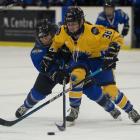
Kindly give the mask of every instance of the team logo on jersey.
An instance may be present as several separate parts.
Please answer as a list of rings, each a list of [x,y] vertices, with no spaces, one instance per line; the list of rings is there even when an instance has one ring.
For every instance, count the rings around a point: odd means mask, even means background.
[[[91,31],[94,35],[98,35],[99,33],[99,32],[98,28],[94,27],[91,29]]]
[[[41,53],[43,51],[41,49],[35,48],[37,49],[33,49],[32,52],[32,53],[37,54],[37,53]]]

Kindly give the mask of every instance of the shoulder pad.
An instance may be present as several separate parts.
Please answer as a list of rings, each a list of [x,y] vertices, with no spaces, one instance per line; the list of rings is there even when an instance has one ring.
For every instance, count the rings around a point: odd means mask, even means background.
[[[98,28],[96,27],[92,27],[91,31],[94,35],[98,35],[100,33]]]
[[[125,12],[120,9],[118,9],[115,11],[119,13],[118,14],[122,17],[123,17],[128,14],[125,13]]]

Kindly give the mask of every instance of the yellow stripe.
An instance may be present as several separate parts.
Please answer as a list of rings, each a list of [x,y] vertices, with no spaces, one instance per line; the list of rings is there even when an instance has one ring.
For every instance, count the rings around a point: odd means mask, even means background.
[[[122,101],[121,99],[120,103],[116,104],[121,108],[123,108],[126,104],[128,100],[127,100],[126,96],[123,96]]]
[[[12,42],[4,41],[0,41],[0,46],[3,47],[3,46],[6,47],[33,47],[34,46],[34,42]]]
[[[69,92],[69,97],[72,98],[81,98],[82,96],[82,92]]]

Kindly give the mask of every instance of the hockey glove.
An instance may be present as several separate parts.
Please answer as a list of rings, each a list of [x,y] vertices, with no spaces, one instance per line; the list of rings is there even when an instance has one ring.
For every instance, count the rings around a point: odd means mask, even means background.
[[[123,29],[121,34],[123,35],[121,36],[126,36],[128,33],[129,29],[129,25],[125,25]]]
[[[111,69],[116,69],[116,62],[120,60],[119,59],[115,57],[114,58],[110,58],[104,57],[103,68],[104,70]]]
[[[113,42],[111,42],[107,50],[104,52],[103,57],[103,68],[106,69],[110,69],[114,68],[115,70],[116,66],[116,63],[118,60],[117,56],[120,49],[120,47],[117,43]]]
[[[118,53],[120,50],[120,45],[119,44],[115,42],[111,42],[109,45],[108,49],[105,51],[105,56],[110,57],[117,57]]]
[[[65,46],[67,45],[63,45],[59,50],[58,52],[58,56],[63,59],[65,63],[68,63],[70,60],[72,55],[68,47]]]
[[[49,69],[49,67],[53,64],[55,55],[57,53],[53,52],[50,52],[50,51],[43,57],[43,61],[42,59],[40,66],[41,64],[41,72],[43,73],[47,73]]]
[[[68,83],[70,78],[69,74],[62,70],[60,70],[56,72],[55,71],[51,78],[51,80],[52,78],[54,82],[55,80],[55,83],[63,84],[63,81],[65,77],[66,82],[65,80],[66,84]]]

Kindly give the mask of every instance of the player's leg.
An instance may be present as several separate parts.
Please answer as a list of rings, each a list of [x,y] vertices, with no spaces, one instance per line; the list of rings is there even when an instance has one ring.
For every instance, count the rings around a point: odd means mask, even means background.
[[[92,82],[88,81],[90,82],[86,83],[83,89],[83,93],[90,99],[94,101],[98,104],[105,109],[105,111],[109,112],[111,116],[115,119],[117,119],[121,114],[121,113],[117,108],[116,109],[114,104],[106,94],[103,94],[102,89],[102,88],[94,83],[94,81],[90,81]]]
[[[129,118],[130,118],[135,122],[136,122],[140,119],[140,115],[138,113],[133,107],[132,103],[128,99],[125,94],[120,91],[119,90],[116,85],[116,84],[113,72],[112,70],[107,70],[103,72],[102,72],[98,78],[98,80],[101,80],[97,83],[99,83],[104,86],[102,86],[103,88],[103,93],[109,95],[109,96],[114,103],[128,114]],[[102,76],[103,78],[103,79],[101,78]]]
[[[79,108],[81,103],[82,93],[83,88],[83,84],[81,84],[71,90],[71,92],[69,92],[69,99],[70,105],[71,109],[70,107],[70,112],[68,116],[67,115],[66,120],[72,122],[76,119],[78,118]],[[71,86],[75,84],[80,82],[81,80],[85,79],[86,75],[86,70],[83,68],[77,68],[73,69],[73,70],[71,74],[70,82]]]
[[[52,92],[52,90],[55,85],[55,84],[50,78],[45,75],[40,73],[37,78],[35,83],[33,87],[29,93],[24,101],[23,105],[20,106],[17,110],[15,114],[17,118],[21,117],[22,116],[31,108],[35,105],[41,100],[43,99]]]
[[[108,112],[116,119],[121,114],[119,110],[116,109],[114,105],[106,95],[102,94],[102,88],[96,85],[92,82],[89,82],[86,86],[80,85],[72,90],[69,94],[69,97],[71,109],[70,113],[66,118],[66,120],[72,122],[76,119],[78,118],[79,109],[81,102],[82,95],[82,91],[83,89],[83,93],[87,95],[87,97],[96,102],[101,106]],[[85,69],[78,69],[74,70],[71,75],[71,80],[72,84],[76,84],[75,82],[78,77],[81,79],[76,81],[78,82],[85,78],[86,72],[83,70]]]
[[[105,94],[106,92],[111,98],[117,106],[118,106],[128,114],[129,118],[133,120],[134,122],[138,122],[136,121],[140,120],[140,116],[139,114],[134,108],[132,104],[128,99],[125,94],[120,91],[119,90],[115,84],[111,84],[109,85],[103,86],[103,90]]]
[[[129,117],[135,122],[140,119],[140,117],[136,110],[133,109],[133,106],[126,96],[125,97],[124,93],[120,92],[116,85],[115,77],[113,71],[113,70],[109,69],[111,70],[106,70],[102,72],[95,76],[96,82],[102,86],[103,88],[103,93],[109,95],[112,100],[113,102],[114,100],[114,103],[127,113],[128,113]],[[102,66],[103,62],[102,59],[98,59],[90,61],[92,71],[94,71]]]

